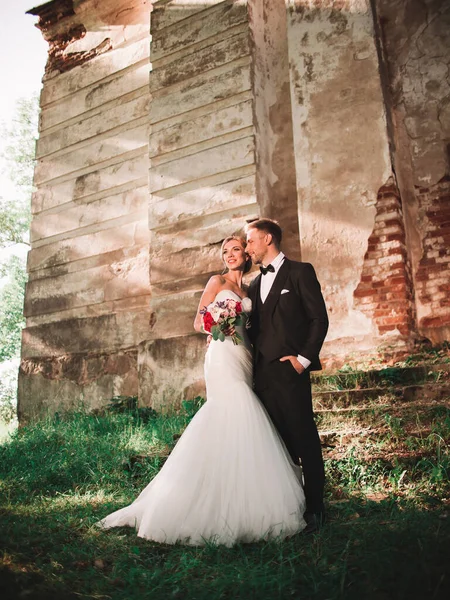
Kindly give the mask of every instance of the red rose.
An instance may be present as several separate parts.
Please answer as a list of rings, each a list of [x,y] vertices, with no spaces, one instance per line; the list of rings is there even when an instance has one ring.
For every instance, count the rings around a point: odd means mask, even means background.
[[[236,307],[235,309],[237,314],[241,313],[242,311],[242,303],[238,301],[236,303]]]
[[[210,312],[206,312],[203,316],[204,330],[210,332],[211,332],[211,330],[212,326],[216,324]]]

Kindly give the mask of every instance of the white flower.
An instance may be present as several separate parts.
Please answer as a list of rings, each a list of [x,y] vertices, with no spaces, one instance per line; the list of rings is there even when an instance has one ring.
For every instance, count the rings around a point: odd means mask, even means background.
[[[215,322],[217,322],[220,317],[222,310],[221,308],[216,305],[214,305],[211,309],[210,307],[210,312]]]

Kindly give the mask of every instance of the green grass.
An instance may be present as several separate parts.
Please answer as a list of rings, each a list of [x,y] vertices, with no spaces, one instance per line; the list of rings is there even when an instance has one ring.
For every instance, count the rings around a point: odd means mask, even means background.
[[[1,599],[68,600],[84,598],[124,600],[166,599],[201,600],[230,599],[383,600],[438,599],[450,597],[449,558],[450,554],[449,473],[448,443],[450,427],[446,416],[435,423],[436,430],[422,439],[404,433],[402,422],[387,422],[386,438],[365,441],[364,453],[351,448],[341,457],[327,459],[327,498],[329,521],[318,535],[307,537],[299,535],[285,541],[235,546],[231,549],[209,545],[203,548],[159,545],[137,538],[132,529],[124,528],[103,532],[92,526],[100,518],[131,501],[161,467],[176,438],[190,420],[198,404],[186,404],[183,413],[164,417],[131,409],[104,415],[73,414],[46,420],[16,431],[0,448],[0,595]],[[369,460],[371,452],[394,443],[408,451],[407,455]],[[447,442],[437,443],[437,435]]]

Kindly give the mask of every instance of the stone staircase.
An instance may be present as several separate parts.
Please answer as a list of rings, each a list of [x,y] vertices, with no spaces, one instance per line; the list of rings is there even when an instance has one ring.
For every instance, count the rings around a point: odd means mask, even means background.
[[[315,374],[312,379],[314,408],[325,459],[340,459],[352,455],[369,462],[378,459],[408,457],[412,461],[417,460],[433,445],[420,443],[426,438],[433,435],[441,437],[443,446],[449,447],[448,433],[450,429],[450,362],[436,363],[423,362],[413,366],[397,366],[365,371],[339,371],[333,374]]]

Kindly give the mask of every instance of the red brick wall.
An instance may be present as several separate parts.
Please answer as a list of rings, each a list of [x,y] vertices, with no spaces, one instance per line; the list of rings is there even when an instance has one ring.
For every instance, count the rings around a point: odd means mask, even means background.
[[[379,190],[377,197],[375,222],[373,231],[369,239],[360,282],[354,292],[354,306],[372,319],[381,335],[394,330],[398,329],[402,335],[408,336],[413,326],[413,316],[412,291],[409,263],[407,257],[405,231],[401,203],[397,187],[393,183],[389,182]]]
[[[421,303],[421,313],[425,312],[424,307],[429,309],[429,314],[419,319],[419,328],[438,328],[444,326],[450,326],[450,177],[446,176],[435,185],[428,188],[423,187],[418,190],[417,197],[419,204],[420,224],[422,232],[422,255],[415,278],[417,300]]]

